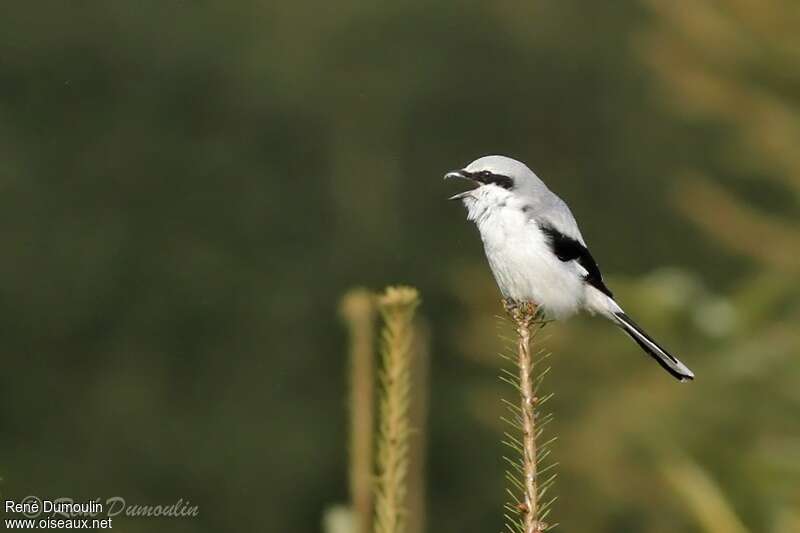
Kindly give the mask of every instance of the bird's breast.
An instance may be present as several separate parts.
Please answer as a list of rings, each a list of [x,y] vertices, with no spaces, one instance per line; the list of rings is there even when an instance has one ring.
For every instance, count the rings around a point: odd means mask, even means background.
[[[584,298],[584,284],[574,262],[562,262],[553,254],[546,237],[535,222],[516,209],[495,209],[487,212],[477,221],[489,265],[503,295],[519,301],[532,301],[543,307],[548,314],[555,317],[564,317],[577,311]]]

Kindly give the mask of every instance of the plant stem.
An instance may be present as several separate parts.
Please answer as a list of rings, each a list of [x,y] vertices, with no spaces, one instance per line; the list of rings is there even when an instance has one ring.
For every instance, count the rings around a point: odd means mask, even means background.
[[[414,340],[411,375],[411,394],[410,417],[412,432],[410,440],[408,481],[406,533],[421,533],[425,532],[426,508],[426,485],[425,481],[426,461],[427,422],[429,394],[429,374],[431,329],[428,323],[420,316],[414,323]]]
[[[350,425],[349,446],[350,466],[349,479],[351,507],[355,515],[356,533],[372,533],[372,515],[373,473],[374,463],[373,452],[375,399],[374,394],[375,326],[376,304],[374,295],[366,289],[352,289],[344,295],[340,308],[340,312],[348,328],[350,343],[350,362],[349,391]]]
[[[538,520],[539,505],[538,496],[536,427],[535,411],[539,399],[535,396],[533,379],[534,363],[530,352],[531,328],[536,316],[536,306],[530,303],[512,304],[506,301],[504,304],[508,313],[514,321],[518,339],[517,348],[517,360],[519,373],[520,413],[522,433],[523,504],[520,508],[524,533],[538,533],[546,530],[546,525]]]
[[[382,368],[379,376],[381,395],[379,406],[380,410],[377,449],[378,476],[376,489],[374,529],[376,533],[403,533],[405,528],[410,425],[409,418],[411,379],[411,360],[413,353],[413,316],[419,301],[417,290],[406,287],[389,287],[377,302],[385,323],[382,335]]]

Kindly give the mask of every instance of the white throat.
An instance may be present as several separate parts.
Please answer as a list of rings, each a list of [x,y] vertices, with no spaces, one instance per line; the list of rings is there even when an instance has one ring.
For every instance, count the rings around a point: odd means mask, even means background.
[[[509,191],[495,185],[484,185],[475,189],[468,195],[462,199],[464,204],[467,209],[467,219],[477,223],[484,219],[495,210],[503,208],[512,200],[513,194]]]

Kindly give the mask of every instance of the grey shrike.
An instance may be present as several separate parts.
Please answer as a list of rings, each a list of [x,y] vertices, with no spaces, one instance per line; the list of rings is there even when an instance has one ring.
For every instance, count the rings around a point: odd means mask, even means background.
[[[630,318],[623,311],[604,282],[597,264],[589,252],[576,222],[566,203],[557,196],[524,164],[511,158],[496,155],[478,158],[463,169],[447,173],[445,179],[460,178],[476,183],[476,188],[451,196],[450,200],[461,200],[467,208],[467,218],[477,224],[491,270],[503,296],[515,302],[531,302],[539,306],[548,317],[564,318],[582,309],[602,315],[617,324],[669,373],[682,382],[695,378],[692,371],[661,347]]]

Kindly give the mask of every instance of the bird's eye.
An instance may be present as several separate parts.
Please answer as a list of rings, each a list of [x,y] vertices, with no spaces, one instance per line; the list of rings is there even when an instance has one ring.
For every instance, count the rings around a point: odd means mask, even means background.
[[[474,175],[479,181],[485,184],[493,184],[508,190],[512,189],[514,184],[512,178],[501,174],[496,174],[489,170],[475,172]]]

